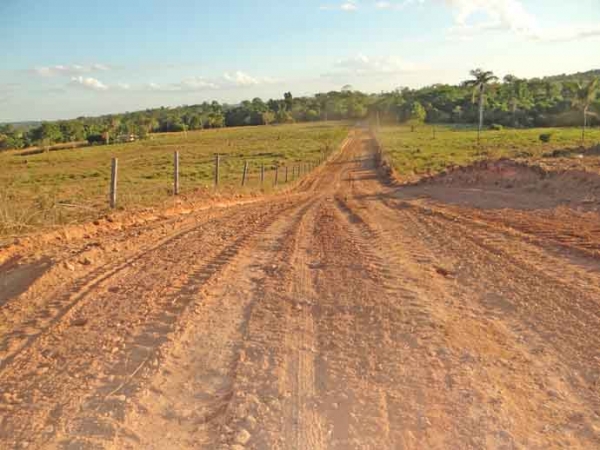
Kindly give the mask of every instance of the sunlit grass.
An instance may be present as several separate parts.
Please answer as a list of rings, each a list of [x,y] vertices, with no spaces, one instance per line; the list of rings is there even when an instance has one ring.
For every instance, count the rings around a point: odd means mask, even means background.
[[[111,157],[117,157],[119,162],[118,204],[120,208],[132,208],[159,204],[172,196],[173,170],[173,152],[180,151],[180,182],[182,195],[186,195],[199,188],[212,189],[214,174],[214,154],[221,154],[220,189],[224,191],[239,190],[244,163],[248,160],[250,169],[248,184],[244,191],[259,190],[259,168],[264,164],[266,172],[266,186],[272,186],[274,167],[317,161],[325,152],[338,146],[347,134],[348,124],[337,122],[219,129],[172,134],[154,135],[153,139],[132,143],[69,149],[24,156],[20,151],[0,152],[0,235],[16,234],[47,226],[87,219],[104,214],[108,207],[108,199]]]
[[[481,146],[477,145],[477,132],[473,129],[457,128],[449,126],[435,126],[435,139],[433,126],[418,126],[413,133],[410,127],[402,126],[383,126],[377,134],[387,157],[398,174],[407,176],[429,172],[434,173],[441,171],[452,165],[466,165],[482,158],[518,157],[537,158],[557,150],[578,148],[581,144],[581,129],[574,128],[538,129],[506,129],[498,131],[487,130],[482,133]],[[600,129],[587,130],[586,147],[600,144]],[[552,136],[549,143],[540,142],[539,135],[549,132]]]

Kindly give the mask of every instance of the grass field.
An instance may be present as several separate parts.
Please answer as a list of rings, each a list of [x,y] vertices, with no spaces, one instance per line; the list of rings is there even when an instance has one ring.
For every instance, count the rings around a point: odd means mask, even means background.
[[[472,129],[458,129],[448,126],[435,126],[435,140],[432,126],[417,127],[413,133],[410,127],[402,126],[382,126],[377,135],[386,155],[398,174],[406,176],[438,172],[452,165],[465,165],[482,158],[518,157],[537,158],[557,150],[580,148],[581,142],[581,130],[577,128],[535,129],[507,129],[499,131],[485,130],[482,135],[481,146],[477,146],[477,131]],[[587,131],[586,147],[600,144],[600,129],[592,129]],[[539,140],[539,136],[544,133],[551,133],[552,137],[550,143],[544,143]]]
[[[159,204],[171,197],[173,178],[173,152],[180,151],[180,177],[181,191],[184,195],[200,188],[213,188],[214,154],[221,154],[220,189],[224,191],[239,189],[245,160],[250,163],[250,180],[246,190],[261,189],[258,180],[259,167],[263,163],[267,171],[265,188],[273,189],[273,169],[277,166],[291,166],[297,163],[317,161],[325,152],[337,147],[347,134],[348,125],[338,122],[208,130],[195,132],[155,135],[153,139],[134,143],[61,150],[32,155],[22,155],[23,151],[0,152],[0,236],[16,235],[49,226],[59,225],[92,218],[107,213],[111,157],[118,157],[119,163],[118,205],[121,209]]]

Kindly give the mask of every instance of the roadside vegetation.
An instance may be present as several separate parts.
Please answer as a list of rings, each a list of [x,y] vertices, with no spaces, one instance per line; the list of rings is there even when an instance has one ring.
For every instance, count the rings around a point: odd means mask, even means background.
[[[178,132],[219,128],[336,120],[354,120],[377,116],[386,123],[407,123],[411,121],[446,124],[480,124],[481,129],[498,126],[519,128],[574,126],[596,126],[600,124],[600,104],[597,78],[600,74],[600,70],[543,78],[523,79],[509,74],[499,81],[493,73],[478,69],[471,72],[471,78],[458,85],[438,84],[418,89],[399,88],[391,92],[376,94],[364,94],[347,85],[341,90],[304,97],[296,97],[288,91],[282,98],[265,101],[258,98],[235,105],[221,104],[215,101],[173,108],[158,108],[128,113],[50,122],[0,125],[0,149],[21,148],[36,146],[44,150],[61,143],[87,142],[92,145],[143,140],[155,133]]]
[[[281,99],[245,101],[238,105],[223,105],[216,102],[173,108],[161,108],[129,113],[51,122],[0,125],[0,179],[0,236],[8,236],[98,216],[107,210],[111,157],[119,157],[118,206],[124,208],[157,205],[169,198],[173,190],[173,151],[179,151],[181,162],[181,193],[185,195],[193,190],[212,189],[214,173],[214,154],[222,154],[220,189],[239,189],[244,163],[249,162],[248,184],[242,190],[258,189],[258,172],[263,164],[268,178],[261,189],[272,189],[274,168],[288,165],[291,179],[291,165],[316,161],[338,146],[345,136],[351,123],[369,120],[376,129],[391,165],[403,176],[441,171],[451,165],[469,163],[479,158],[516,157],[532,158],[579,146],[588,147],[600,142],[600,109],[598,71],[528,80],[509,75],[500,80],[491,72],[477,69],[470,72],[471,78],[458,85],[435,85],[419,89],[404,88],[381,94],[365,94],[346,85],[342,90],[305,97],[295,97],[288,91]]]
[[[414,175],[433,174],[454,165],[466,165],[483,158],[495,159],[503,157],[532,159],[564,155],[574,157],[586,148],[581,147],[581,128],[546,128],[486,130],[481,136],[481,141],[478,145],[478,129],[473,127],[441,126],[422,125],[414,127],[403,125],[382,125],[377,135],[385,156],[398,174],[409,178]],[[587,130],[588,148],[600,144],[600,129],[596,128]]]
[[[173,152],[180,151],[180,190],[183,196],[199,190],[212,194],[214,190],[214,154],[221,154],[220,192],[239,191],[244,163],[249,162],[249,179],[245,191],[260,190],[259,175],[260,166],[264,164],[266,172],[264,190],[273,189],[274,168],[288,166],[290,179],[292,167],[301,163],[316,162],[341,143],[348,133],[348,124],[341,122],[313,123],[251,128],[219,129],[184,133],[158,134],[151,139],[132,143],[61,150],[31,154],[24,150],[3,152],[0,158],[0,236],[16,235],[35,230],[97,217],[107,212],[111,157],[117,157],[119,161],[118,205],[120,209],[157,205],[173,197]],[[280,170],[279,186],[284,184],[284,171]]]

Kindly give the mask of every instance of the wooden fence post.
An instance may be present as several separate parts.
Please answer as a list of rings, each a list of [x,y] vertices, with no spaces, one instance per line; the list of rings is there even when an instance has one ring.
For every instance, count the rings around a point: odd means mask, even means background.
[[[261,164],[260,180],[261,186],[264,184],[264,180],[265,170],[264,164]]]
[[[118,162],[117,158],[112,158],[111,165],[111,173],[110,196],[110,208],[116,208],[117,200],[117,190],[118,168]]]
[[[276,185],[278,184],[279,172],[279,166],[277,166],[275,170],[274,185]]]
[[[219,179],[220,161],[220,156],[221,155],[217,154],[215,156],[215,166],[214,181],[215,187],[217,187],[219,183]]]
[[[288,181],[288,167],[286,164],[285,169],[285,183],[289,182]]]
[[[243,174],[242,179],[242,186],[245,186],[247,177],[248,166],[248,162],[246,161],[244,164]]]
[[[173,192],[175,196],[179,195],[179,187],[180,189],[179,182],[179,152],[175,150],[174,155],[174,187]]]

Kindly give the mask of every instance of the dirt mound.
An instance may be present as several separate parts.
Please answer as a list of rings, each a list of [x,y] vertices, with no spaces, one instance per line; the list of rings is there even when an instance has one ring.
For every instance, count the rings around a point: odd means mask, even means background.
[[[532,193],[545,194],[565,201],[587,203],[600,203],[600,174],[581,170],[550,170],[543,167],[509,159],[502,159],[494,161],[481,161],[469,166],[457,167],[443,172],[437,175],[423,179],[417,184],[441,185],[475,188],[516,189]]]
[[[422,179],[420,183],[428,183],[463,186],[477,186],[488,187],[492,186],[510,188],[517,186],[531,185],[547,178],[549,174],[546,170],[538,166],[534,166],[508,159],[502,159],[495,161],[481,161],[471,165],[452,168],[433,176]]]

